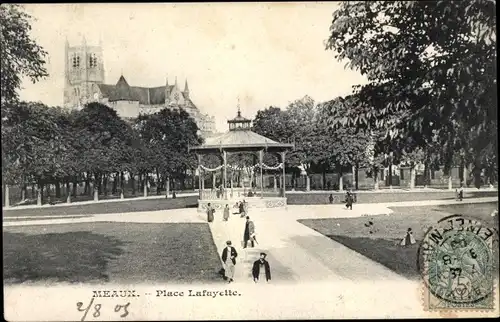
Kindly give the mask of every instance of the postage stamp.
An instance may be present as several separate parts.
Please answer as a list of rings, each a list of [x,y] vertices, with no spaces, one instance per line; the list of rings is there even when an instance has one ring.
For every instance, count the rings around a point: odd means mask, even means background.
[[[426,310],[445,310],[449,309],[468,310],[494,310],[496,277],[498,276],[498,233],[495,228],[486,226],[478,220],[460,215],[453,215],[441,219],[435,227],[430,227],[420,245],[418,252],[418,266],[425,285],[424,298],[424,305]]]

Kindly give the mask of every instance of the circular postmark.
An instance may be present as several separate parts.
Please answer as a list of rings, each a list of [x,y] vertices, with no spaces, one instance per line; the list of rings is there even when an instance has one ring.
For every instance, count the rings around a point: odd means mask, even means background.
[[[493,292],[496,262],[493,250],[497,236],[495,229],[489,228],[481,224],[477,219],[468,218],[458,214],[441,219],[434,227],[430,227],[421,242],[418,251],[418,268],[427,288],[433,296],[442,301],[456,306],[469,305],[480,302],[491,296]]]

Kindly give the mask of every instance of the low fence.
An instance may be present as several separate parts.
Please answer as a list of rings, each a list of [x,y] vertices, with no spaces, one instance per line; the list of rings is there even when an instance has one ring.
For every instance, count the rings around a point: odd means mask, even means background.
[[[433,200],[454,200],[456,196],[454,191],[442,190],[444,191],[429,191],[407,192],[401,192],[397,191],[391,192],[356,192],[357,203],[376,203],[389,202],[410,201]],[[287,193],[287,205],[305,205],[328,204],[330,193],[326,192],[316,192],[312,193],[304,192],[296,193]],[[468,191],[464,192],[464,198],[493,197],[498,196],[498,191],[479,191]],[[332,194],[334,198],[334,203],[344,203],[345,199],[345,193],[335,192],[330,194]]]

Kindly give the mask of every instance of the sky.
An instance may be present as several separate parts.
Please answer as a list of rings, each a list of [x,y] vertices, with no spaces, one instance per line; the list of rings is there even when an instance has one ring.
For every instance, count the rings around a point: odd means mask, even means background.
[[[325,50],[324,44],[328,38],[332,15],[338,3],[331,2],[319,3],[308,2],[304,3],[231,3],[119,4],[37,4],[25,5],[26,10],[33,18],[31,35],[48,53],[47,69],[50,77],[33,84],[28,79],[24,80],[20,95],[23,100],[40,101],[48,105],[62,105],[64,80],[64,46],[67,38],[71,46],[80,45],[84,36],[88,45],[97,45],[102,40],[106,83],[115,84],[122,73],[131,86],[164,86],[167,78],[171,85],[177,80],[182,90],[188,78],[191,98],[202,112],[215,116],[217,131],[227,131],[226,121],[236,115],[238,96],[243,117],[253,118],[257,111],[272,106],[284,108],[293,101],[309,94],[318,103],[351,93],[352,85],[366,83],[365,78],[357,72],[344,69],[345,62],[338,62],[334,57],[334,52]]]

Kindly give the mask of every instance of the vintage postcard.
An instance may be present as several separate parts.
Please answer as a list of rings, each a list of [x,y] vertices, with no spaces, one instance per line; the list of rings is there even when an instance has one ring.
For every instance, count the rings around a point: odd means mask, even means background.
[[[499,317],[498,168],[496,44],[496,2],[492,0],[442,1],[372,1],[236,3],[1,4],[1,107],[4,316],[7,321],[82,321],[304,319]]]

